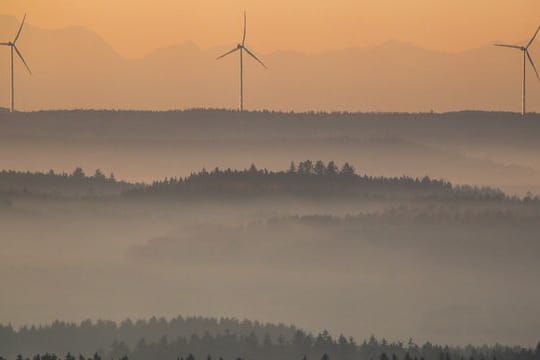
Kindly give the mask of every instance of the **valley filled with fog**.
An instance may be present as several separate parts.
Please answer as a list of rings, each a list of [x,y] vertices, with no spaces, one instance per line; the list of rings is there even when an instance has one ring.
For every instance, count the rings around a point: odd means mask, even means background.
[[[540,199],[526,192],[537,187],[536,124],[515,125],[511,114],[382,115],[254,113],[248,118],[235,112],[195,112],[150,114],[97,112],[35,113],[17,115],[20,121],[2,121],[1,160],[8,171],[0,173],[1,281],[9,290],[0,295],[0,318],[15,325],[49,323],[57,318],[66,320],[142,318],[183,315],[227,316],[290,323],[312,331],[326,328],[333,334],[346,333],[360,339],[377,333],[391,339],[409,338],[453,344],[503,343],[530,345],[537,341],[540,292],[535,285],[538,275]]]

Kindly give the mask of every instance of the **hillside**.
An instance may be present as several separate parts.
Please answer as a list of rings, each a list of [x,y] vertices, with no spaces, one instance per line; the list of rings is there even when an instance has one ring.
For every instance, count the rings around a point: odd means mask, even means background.
[[[0,324],[0,356],[14,357],[18,354],[56,353],[64,355],[69,352],[73,354],[86,354],[90,355],[96,352],[108,352],[120,344],[129,349],[135,349],[142,341],[150,343],[158,342],[163,338],[174,340],[182,338],[188,339],[221,336],[247,337],[252,334],[262,339],[267,336],[276,343],[280,336],[290,341],[298,329],[293,326],[281,324],[262,323],[257,321],[241,320],[233,318],[218,318],[187,316],[187,317],[178,316],[171,319],[153,317],[149,319],[127,319],[118,323],[112,321],[100,320],[96,321],[86,320],[79,323],[58,321],[40,326],[26,326],[16,329],[10,326]]]
[[[8,289],[18,289],[1,293],[0,316],[15,325],[49,323],[61,317],[66,320],[148,318],[159,308],[159,316],[174,317],[180,311],[186,315],[233,316],[296,324],[308,330],[328,329],[334,334],[347,333],[360,340],[375,332],[392,339],[408,339],[454,344],[510,343],[530,346],[538,342],[539,319],[529,315],[538,312],[538,303],[527,300],[538,298],[540,209],[538,197],[508,198],[500,190],[454,185],[446,181],[424,178],[367,176],[361,163],[354,172],[342,162],[296,161],[294,168],[286,170],[289,162],[280,164],[278,171],[252,167],[245,170],[207,169],[185,177],[171,177],[129,190],[133,184],[124,184],[105,175],[82,175],[81,170],[65,173],[0,172],[0,188],[9,189],[15,185],[27,190],[0,192],[0,282]],[[23,340],[32,345],[32,351],[60,351],[53,341],[40,342],[39,332],[57,334],[58,329],[72,335],[69,351],[91,351],[97,347],[82,347],[86,338],[101,338],[101,345],[112,336],[131,345],[139,335],[138,325],[122,325],[120,330],[108,323],[101,324],[108,330],[96,331],[87,323],[75,332],[72,324],[22,330],[22,338],[0,327],[0,340],[7,333],[15,347]],[[195,351],[198,359],[207,349],[192,347],[186,331],[163,342],[147,335],[164,353]],[[316,360],[322,356],[316,349],[310,352]],[[141,168],[141,161],[132,161],[134,166]],[[139,360],[136,348],[130,355]],[[242,343],[232,349],[244,351]],[[262,356],[256,349],[248,354]],[[98,334],[110,334],[104,341]],[[320,311],[332,304],[331,311]],[[239,355],[231,353],[221,354],[230,357]]]
[[[293,161],[287,171],[268,171],[268,169],[257,169],[254,164],[249,169],[239,170],[228,169],[224,170],[217,168],[209,172],[205,169],[186,178],[173,178],[162,181],[155,181],[152,185],[136,187],[124,193],[129,197],[155,197],[165,199],[192,200],[247,199],[280,198],[302,198],[313,202],[338,199],[350,201],[384,199],[432,200],[441,201],[447,200],[464,201],[468,200],[501,202],[508,199],[504,193],[496,189],[465,186],[455,186],[445,181],[425,177],[421,179],[406,177],[394,178],[376,177],[356,174],[355,169],[347,162],[340,168],[333,160],[326,164],[321,161],[305,160],[296,165]]]
[[[34,195],[52,195],[62,197],[75,197],[94,196],[117,195],[136,186],[137,185],[121,181],[116,181],[113,174],[107,177],[99,169],[91,176],[85,174],[81,168],[77,168],[70,174],[63,173],[59,175],[52,170],[46,173],[36,172],[21,172],[5,170],[0,170],[0,192],[9,195],[31,194]]]
[[[470,360],[490,359],[509,360],[537,360],[540,355],[540,343],[536,348],[493,345],[457,347],[431,343],[417,344],[411,339],[405,344],[401,342],[390,342],[384,338],[380,340],[373,336],[358,343],[354,338],[342,335],[332,336],[326,329],[316,335],[291,326],[262,323],[255,321],[220,318],[184,317],[179,316],[171,319],[160,318],[125,320],[120,323],[102,320],[95,322],[88,320],[78,323],[56,322],[38,327],[24,327],[18,330],[0,325],[1,358],[13,359],[17,356],[45,360],[73,360],[130,359],[140,360],[197,359],[261,359],[265,360],[304,359],[366,360],[371,359],[387,360],[391,358],[404,360],[421,359],[429,360],[466,358]]]
[[[517,114],[490,112],[422,113],[326,113],[240,112],[221,110],[187,110],[162,112],[116,111],[48,111],[14,114],[0,113],[0,162],[4,169],[46,172],[52,169],[59,173],[71,173],[77,166],[89,171],[99,168],[106,174],[114,173],[117,178],[131,182],[150,182],[157,179],[184,176],[202,168],[246,168],[252,163],[270,170],[281,169],[292,161],[301,161],[307,159],[335,160],[352,164],[373,176],[396,177],[401,176],[443,178],[454,183],[500,188],[511,194],[540,193],[540,160],[537,155],[540,133],[540,117],[531,114],[530,121],[523,122]]]

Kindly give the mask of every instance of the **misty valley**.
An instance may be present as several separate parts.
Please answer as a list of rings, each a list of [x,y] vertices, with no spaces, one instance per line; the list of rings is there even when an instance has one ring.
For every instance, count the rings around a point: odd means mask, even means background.
[[[0,281],[3,290],[0,299],[0,356],[50,360],[58,358],[127,359],[242,359],[483,360],[538,360],[540,350],[536,349],[540,327],[539,255],[540,209],[537,150],[540,127],[533,122],[517,125],[511,113],[387,114],[233,112],[214,109],[166,113],[80,111],[20,113],[0,120],[0,158],[5,169],[0,172]],[[465,346],[469,344],[514,344],[518,346]]]
[[[426,1],[222,0],[189,1],[77,0],[4,0],[0,2],[0,360],[540,360],[540,73],[537,69],[540,2],[531,0]]]

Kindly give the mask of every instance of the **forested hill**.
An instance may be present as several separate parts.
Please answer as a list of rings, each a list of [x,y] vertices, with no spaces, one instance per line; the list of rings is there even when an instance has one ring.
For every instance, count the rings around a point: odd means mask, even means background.
[[[45,195],[68,196],[88,196],[117,195],[137,185],[115,180],[113,173],[108,177],[99,170],[96,170],[93,175],[86,175],[82,168],[76,168],[71,174],[63,173],[56,173],[52,170],[46,173],[38,172],[28,172],[10,171],[4,170],[0,171],[0,193],[9,194],[30,194]]]
[[[372,199],[461,200],[502,201],[518,200],[509,198],[500,190],[488,187],[456,186],[445,180],[434,179],[426,176],[421,178],[405,177],[376,177],[357,173],[352,165],[346,163],[340,166],[333,161],[327,162],[306,160],[297,164],[291,163],[288,170],[274,171],[259,169],[254,165],[244,170],[222,169],[207,170],[203,169],[184,178],[178,177],[168,178],[148,184],[124,182],[116,180],[113,174],[107,176],[97,169],[93,175],[86,175],[82,168],[76,168],[72,173],[34,172],[0,171],[0,194],[3,199],[22,194],[80,198],[89,197],[120,196],[143,199],[148,198],[178,200],[239,200],[263,198],[290,197],[309,199],[316,201],[323,199]],[[534,201],[539,199],[529,198]]]
[[[65,354],[65,360],[88,359],[99,360],[103,359],[164,360],[184,359],[189,360],[235,359],[288,360],[312,359],[317,360],[502,360],[540,360],[540,344],[535,348],[511,347],[502,345],[453,347],[426,343],[418,346],[411,338],[407,343],[379,340],[372,336],[358,344],[353,338],[342,336],[334,337],[326,331],[313,335],[292,326],[265,324],[249,321],[240,321],[233,319],[185,318],[179,317],[171,320],[153,318],[149,321],[125,321],[120,324],[104,321],[94,323],[87,321],[77,324],[56,322],[49,326],[25,328],[16,331],[9,327],[0,327],[0,358],[17,359],[58,360]],[[40,357],[34,354],[49,354]]]
[[[210,336],[219,336],[230,341],[251,336],[256,336],[261,339],[268,337],[272,342],[289,341],[298,329],[291,325],[262,323],[253,321],[230,318],[184,317],[179,316],[171,319],[159,318],[154,317],[147,320],[126,320],[119,323],[102,320],[93,322],[89,320],[78,323],[56,321],[49,325],[25,327],[15,329],[9,325],[0,325],[0,356],[7,356],[12,357],[22,353],[27,355],[46,352],[59,354],[72,353],[92,354],[97,351],[106,352],[110,351],[113,343],[122,344],[123,348],[135,349],[140,340],[149,344],[160,341],[164,337],[175,341],[180,338],[189,339],[194,342],[201,341],[203,345]]]
[[[537,147],[540,130],[540,114],[529,114],[529,121],[523,122],[518,113],[468,111],[447,113],[391,113],[309,112],[302,113],[265,111],[248,111],[244,112],[210,109],[194,109],[192,110],[156,112],[144,111],[108,111],[86,110],[22,112],[13,114],[0,112],[0,139],[5,141],[22,140],[42,141],[51,140],[106,142],[117,144],[124,141],[147,142],[181,141],[207,139],[273,139],[345,137],[358,138],[372,137],[401,138],[420,143],[430,143],[434,141],[439,143],[490,144]]]
[[[401,177],[397,178],[375,177],[357,174],[352,166],[346,163],[339,168],[333,160],[326,164],[321,161],[306,160],[298,164],[292,163],[287,171],[270,171],[266,169],[257,169],[255,165],[243,170],[222,170],[217,168],[209,172],[205,169],[184,178],[173,178],[157,181],[148,186],[134,188],[126,192],[126,196],[148,196],[187,199],[218,199],[222,198],[235,199],[260,198],[282,196],[302,197],[307,199],[356,198],[372,199],[391,198],[456,199],[483,200],[494,200],[498,201],[506,199],[506,195],[497,189],[462,186],[454,186],[447,181],[432,179],[428,177],[421,178]]]

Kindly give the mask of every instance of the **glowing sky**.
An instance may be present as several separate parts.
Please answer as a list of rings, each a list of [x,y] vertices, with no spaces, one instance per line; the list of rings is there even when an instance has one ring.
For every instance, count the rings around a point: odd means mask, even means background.
[[[540,21],[540,1],[534,0],[226,0],[0,0],[0,13],[21,17],[24,12],[29,13],[29,24],[46,28],[55,28],[74,25],[85,26],[99,33],[121,54],[132,57],[141,56],[157,48],[190,41],[203,48],[235,42],[240,36],[242,9],[248,10],[249,40],[259,52],[294,49],[305,52],[318,52],[331,49],[377,44],[391,39],[409,42],[431,49],[454,51],[480,46],[497,40],[519,41],[529,37]]]

